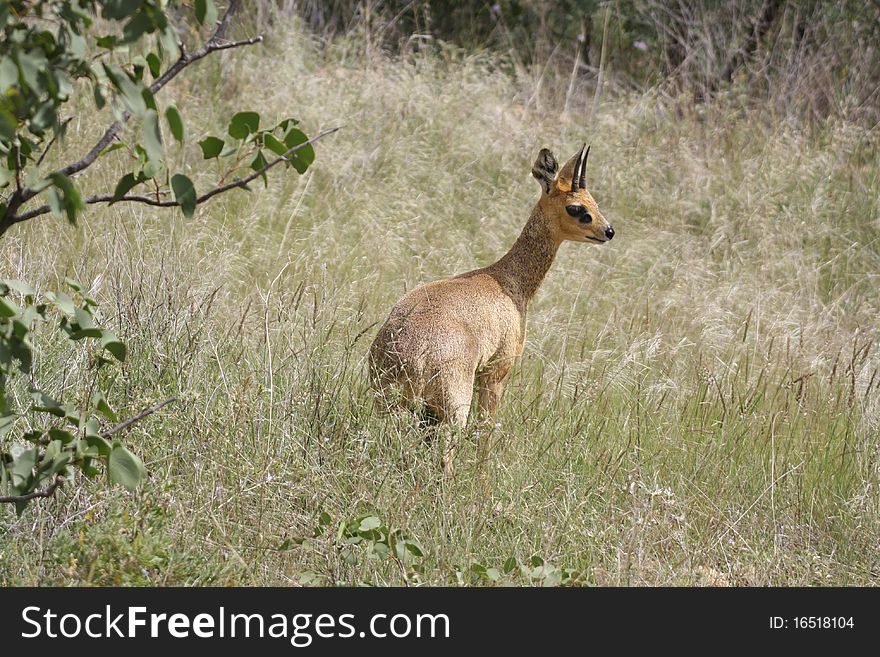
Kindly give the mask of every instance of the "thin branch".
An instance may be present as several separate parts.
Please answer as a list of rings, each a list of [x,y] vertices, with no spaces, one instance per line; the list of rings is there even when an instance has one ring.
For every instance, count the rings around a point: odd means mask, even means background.
[[[117,433],[124,430],[134,424],[156,412],[172,402],[177,401],[177,397],[171,397],[145,409],[138,414],[118,424],[101,434],[103,438],[108,438]]]
[[[21,162],[21,151],[20,146],[15,146],[16,159],[15,178],[16,186],[16,190],[14,194],[21,194],[22,191],[21,178],[22,167]]]
[[[734,51],[718,79],[712,80],[709,91],[715,91],[719,85],[719,81],[730,84],[737,70],[748,63],[773,25],[782,8],[782,0],[765,0],[760,14],[754,20],[743,44]]]
[[[242,188],[278,164],[283,161],[289,161],[289,156],[300,149],[315,142],[324,137],[339,130],[343,126],[338,126],[333,128],[322,131],[307,141],[293,147],[260,169],[242,179],[238,179],[210,190],[197,198],[196,204],[199,205],[215,196],[235,188]],[[180,205],[179,201],[173,200],[161,201],[149,196],[139,195],[126,195],[117,199],[111,194],[87,196],[82,201],[87,204],[126,202],[135,202],[157,207],[175,207]],[[28,220],[41,215],[46,214],[52,210],[47,204],[12,217],[10,225]]]
[[[51,484],[45,489],[18,496],[0,496],[0,503],[16,503],[25,502],[39,498],[45,498],[53,496],[56,490],[63,485],[65,479],[61,476],[57,476],[53,483]]]
[[[228,7],[221,19],[218,22],[212,40],[224,39],[228,26],[229,19],[238,9],[241,0],[230,0]]]
[[[46,146],[39,157],[35,165],[35,166],[39,166],[43,161],[51,148],[57,140],[60,132],[64,130],[67,125],[72,119],[72,117],[69,117],[62,122],[59,132],[54,133],[52,138]]]
[[[230,17],[238,8],[241,0],[231,0],[227,9],[223,16],[218,22],[214,34],[197,50],[189,54],[184,45],[179,43],[181,54],[177,61],[149,86],[149,90],[153,95],[161,89],[186,67],[212,53],[212,52],[256,44],[264,41],[261,35],[238,41],[227,41],[225,37]],[[91,166],[97,159],[101,152],[108,146],[132,115],[126,110],[118,120],[113,122],[98,141],[83,158],[60,169],[61,174],[72,176]],[[0,237],[14,224],[44,213],[30,211],[20,215],[16,212],[25,203],[36,196],[40,191],[25,187],[15,191],[8,199],[5,216],[0,217]]]
[[[236,180],[209,191],[197,199],[197,204],[204,202],[212,197],[237,187],[244,187],[251,182],[276,165],[283,161],[289,161],[289,156],[307,145],[313,144],[322,138],[341,129],[342,126],[338,126],[325,130],[319,133],[310,139],[289,149],[283,154],[257,171],[242,179]]]

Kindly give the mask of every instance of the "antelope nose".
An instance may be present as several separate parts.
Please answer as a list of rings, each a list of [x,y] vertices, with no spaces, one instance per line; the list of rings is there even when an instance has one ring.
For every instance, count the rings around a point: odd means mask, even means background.
[[[609,225],[605,230],[605,236],[606,236],[608,240],[610,240],[614,237],[615,233],[613,227]]]

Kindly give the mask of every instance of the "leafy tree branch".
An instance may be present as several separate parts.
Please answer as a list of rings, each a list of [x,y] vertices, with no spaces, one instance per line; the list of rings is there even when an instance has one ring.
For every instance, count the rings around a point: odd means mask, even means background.
[[[211,198],[236,188],[246,188],[249,183],[264,175],[268,171],[282,162],[290,162],[290,156],[299,150],[316,142],[320,139],[339,130],[341,126],[322,131],[308,140],[291,148],[261,168],[247,176],[216,187],[196,198],[195,205],[200,205]],[[180,207],[183,203],[179,200],[159,200],[153,197],[142,195],[125,195],[117,197],[112,194],[87,196],[83,201],[86,205],[104,203],[135,202],[157,207]],[[25,221],[41,215],[49,213],[51,209],[49,205],[44,205],[19,214],[14,221],[18,222]]]
[[[197,0],[194,4],[196,18],[200,24],[214,26],[213,33],[197,50],[189,51],[177,35],[160,0],[39,0],[35,4],[17,0],[0,9],[0,25],[5,24],[7,40],[0,48],[0,140],[0,188],[14,184],[12,191],[0,201],[0,237],[14,225],[52,211],[73,223],[87,205],[108,202],[139,202],[162,207],[179,207],[190,217],[199,203],[231,189],[242,188],[283,160],[302,174],[315,157],[310,145],[334,129],[309,140],[297,127],[295,119],[286,119],[269,131],[259,129],[260,116],[254,112],[239,112],[230,122],[231,150],[224,152],[226,144],[218,138],[220,149],[204,158],[223,157],[253,149],[255,157],[249,166],[255,173],[199,195],[187,176],[169,173],[165,159],[159,108],[154,96],[187,67],[214,52],[259,44],[263,36],[231,41],[226,38],[231,17],[240,6],[240,0],[231,0],[219,20],[212,0]],[[68,122],[59,120],[58,109],[69,100],[73,88],[72,79],[85,77],[91,81],[98,110],[109,101],[117,117],[84,157],[45,174],[39,169],[46,154],[58,138],[63,136]],[[138,161],[133,171],[123,176],[113,194],[95,194],[83,197],[72,178],[94,164],[100,156],[120,146],[120,132],[133,116],[141,120],[143,141],[130,147]],[[153,34],[156,44],[146,55],[132,55],[126,63],[117,64],[120,47],[136,43]],[[122,23],[122,33],[95,37],[89,31],[92,16],[99,12],[103,18]],[[163,113],[175,140],[184,143],[184,120],[172,104]],[[156,189],[150,196],[127,193],[140,184],[149,184]],[[95,38],[91,46],[108,56],[95,63],[91,57],[87,35]],[[38,195],[46,195],[48,203],[28,209],[24,206]],[[58,26],[56,34],[42,29],[44,21],[51,16]],[[279,157],[269,163],[261,151],[264,146]],[[149,85],[144,82],[147,72],[155,78]],[[173,201],[160,200],[163,193],[173,196]],[[40,148],[51,129],[52,137]],[[163,61],[171,62],[163,72]]]

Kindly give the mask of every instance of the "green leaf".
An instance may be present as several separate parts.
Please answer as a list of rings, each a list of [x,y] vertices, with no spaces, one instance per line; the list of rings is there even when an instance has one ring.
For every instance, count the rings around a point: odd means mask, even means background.
[[[259,171],[265,167],[268,163],[264,155],[263,154],[262,150],[258,150],[253,160],[250,165],[251,169],[255,171]],[[268,187],[268,180],[265,172],[261,173],[262,178],[266,187]]]
[[[52,439],[60,442],[65,445],[73,441],[75,438],[72,433],[66,430],[57,428],[52,428],[47,431]]]
[[[69,277],[65,277],[64,280],[65,285],[74,291],[83,295],[87,294],[86,293],[86,289],[84,285],[77,280]]]
[[[173,136],[179,143],[183,143],[184,139],[184,125],[180,114],[177,108],[173,105],[169,105],[166,109],[165,115]]]
[[[101,48],[111,50],[115,48],[117,44],[117,38],[111,35],[107,35],[96,39],[96,45]]]
[[[250,165],[251,169],[258,171],[267,165],[268,163],[261,149],[258,149],[254,158]]]
[[[543,587],[555,587],[560,585],[562,581],[562,572],[557,568],[549,568],[545,567],[541,577]]]
[[[117,184],[110,205],[118,201],[128,193],[133,188],[142,181],[132,173],[128,173],[121,178]]]
[[[198,142],[202,150],[204,159],[211,159],[219,156],[224,146],[224,142],[223,140],[213,136],[209,136]]]
[[[44,412],[49,413],[58,417],[64,417],[66,412],[62,403],[39,390],[35,389],[30,391],[30,395],[35,405],[30,410],[37,412]]]
[[[53,97],[60,101],[64,101],[68,99],[73,91],[73,79],[64,70],[53,70],[51,75],[52,83],[56,89]]]
[[[213,24],[217,18],[217,10],[212,0],[195,0],[195,14],[197,19],[200,24]]]
[[[108,351],[120,362],[124,362],[127,356],[127,349],[124,343],[119,340],[113,332],[105,329],[102,332],[100,343],[103,348]]]
[[[5,344],[0,340],[0,357],[6,363],[11,365],[14,359],[18,360],[19,364],[17,368],[22,374],[30,374],[33,358],[34,346],[25,338],[18,338],[20,339],[10,341]]]
[[[18,84],[18,68],[12,58],[4,55],[0,60],[0,94],[2,94],[10,87]]]
[[[112,482],[118,483],[130,490],[134,490],[138,485],[145,475],[145,469],[143,464],[140,459],[124,447],[117,443],[113,447],[110,453],[108,463],[108,471],[109,477]]]
[[[92,433],[85,436],[84,440],[93,453],[92,455],[99,455],[105,457],[112,456],[113,449],[108,441],[104,438],[96,433]]]
[[[0,106],[0,137],[2,137],[10,140],[14,138],[18,125],[17,121],[14,115],[4,108]]]
[[[282,131],[286,131],[290,126],[294,126],[299,124],[299,120],[292,118],[288,118],[281,121],[275,128],[282,128]]]
[[[57,474],[63,474],[67,465],[73,460],[71,454],[67,453],[60,453],[53,457],[52,461],[49,467],[43,472],[42,477],[44,480],[48,480],[52,478]]]
[[[362,532],[377,529],[382,525],[381,521],[378,517],[372,516],[367,516],[361,520],[357,530]]]
[[[16,415],[0,415],[0,438],[1,438],[11,431],[16,418]],[[0,465],[0,474],[5,473],[5,468]]]
[[[277,155],[280,156],[284,155],[288,149],[286,145],[270,133],[265,133],[263,138],[264,140],[264,144],[273,152]]]
[[[125,144],[117,142],[107,147],[101,151],[99,157],[102,157],[108,154],[118,150],[126,148]]]
[[[408,540],[404,544],[406,548],[412,555],[420,558],[424,556],[423,552],[419,546],[413,542]]]
[[[83,428],[86,437],[93,436],[100,436],[100,425],[99,420],[93,417],[89,417],[86,421]]]
[[[0,297],[0,317],[5,317],[9,318],[17,316],[22,310],[12,301],[2,297]]]
[[[236,139],[245,139],[251,134],[257,132],[259,128],[260,118],[258,113],[250,111],[236,113],[232,118],[229,124],[228,131],[229,135]]]
[[[102,16],[107,19],[120,20],[127,17],[139,9],[143,0],[104,0],[102,10]]]
[[[152,109],[158,113],[158,107],[156,103],[155,99],[152,93],[146,88],[142,89],[142,94],[145,103],[148,109]]]
[[[103,66],[105,72],[113,85],[119,92],[123,101],[129,110],[137,116],[144,117],[148,109],[144,98],[142,94],[143,86],[131,78],[128,73],[116,66],[104,63]]]
[[[146,12],[139,12],[132,17],[125,25],[123,29],[124,43],[133,43],[137,41],[146,33],[152,33],[155,29],[155,25],[151,16]]]
[[[27,305],[20,316],[13,319],[13,333],[20,339],[25,339],[30,331],[34,320],[37,315],[37,309],[32,305]]]
[[[104,395],[99,389],[93,397],[93,403],[96,410],[113,422],[118,422],[118,416],[109,404]]]
[[[290,164],[296,169],[298,173],[303,174],[314,161],[315,157],[314,149],[311,144],[306,144],[288,156]],[[307,142],[308,138],[301,130],[291,127],[284,137],[284,142],[288,150]]]
[[[179,39],[173,27],[169,23],[166,28],[161,31],[159,39],[161,47],[170,62],[177,59],[179,55],[179,49],[178,45]]]
[[[149,158],[150,162],[156,166],[161,164],[163,152],[162,141],[157,112],[152,109],[148,109],[144,114],[143,120],[144,138],[144,146]]]
[[[357,558],[355,554],[350,549],[345,549],[340,552],[340,555],[345,563],[350,566],[353,566],[357,564]]]
[[[81,470],[85,476],[91,478],[100,473],[99,469],[92,465],[93,458],[86,456],[82,460],[80,467]]]
[[[484,565],[474,562],[476,563],[471,564],[470,571],[478,576],[482,576],[486,574],[486,568]]]
[[[157,54],[151,52],[146,55],[146,61],[151,74],[154,79],[160,77],[161,67],[161,61]]]
[[[32,471],[36,462],[37,452],[37,448],[12,451],[11,449],[13,460],[11,470],[13,484],[20,492],[24,492],[27,482],[32,478]]]
[[[36,135],[43,135],[48,128],[52,127],[56,124],[57,118],[54,101],[49,100],[40,105],[29,122],[29,129]]]
[[[30,285],[15,279],[7,279],[0,281],[0,283],[17,292],[26,298],[29,297],[33,298],[36,294],[36,290]]]
[[[80,340],[84,338],[100,338],[102,335],[102,330],[94,327],[88,328],[76,330],[71,332],[69,336],[72,340]]]
[[[18,51],[17,58],[22,78],[24,82],[35,94],[40,95],[48,90],[45,77],[40,74],[48,68],[48,61],[45,55],[41,49],[35,48],[24,52]]]
[[[185,217],[190,219],[193,215],[196,207],[196,202],[197,198],[195,189],[191,180],[183,174],[175,174],[171,179],[171,185],[175,196],[175,200],[179,203]]]
[[[76,306],[72,299],[68,295],[63,292],[47,292],[45,296],[59,308],[63,312],[68,316],[72,316],[75,314]]]
[[[81,60],[86,58],[86,45],[87,47],[86,38],[69,27],[64,33],[64,37],[67,41],[69,45],[69,50],[74,57]]]
[[[94,83],[93,93],[96,106],[99,110],[103,108],[106,104],[106,99],[103,91],[99,83]]]
[[[134,78],[139,81],[143,82],[143,74],[144,70],[147,66],[146,60],[144,56],[140,55],[136,55],[130,59],[130,64],[132,65],[134,74]]]
[[[77,214],[85,209],[85,205],[77,189],[69,178],[60,172],[55,172],[48,175],[51,182],[60,191],[60,203],[64,213],[71,224],[75,224]]]
[[[94,319],[91,313],[82,308],[75,308],[74,314],[75,322],[79,330],[97,329]],[[101,337],[97,335],[93,337]]]

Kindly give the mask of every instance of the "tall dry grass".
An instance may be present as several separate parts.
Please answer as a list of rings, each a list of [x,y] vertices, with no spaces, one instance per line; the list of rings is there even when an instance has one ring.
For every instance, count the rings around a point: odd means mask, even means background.
[[[0,250],[0,276],[27,279],[53,290],[66,275],[85,281],[132,352],[114,388],[121,415],[133,414],[151,400],[177,394],[181,401],[130,431],[125,442],[146,460],[151,479],[136,495],[88,481],[30,509],[22,518],[0,509],[0,582],[29,584],[547,583],[630,584],[876,584],[880,533],[878,290],[880,283],[880,179],[876,132],[838,121],[810,128],[718,102],[695,114],[648,93],[603,100],[590,123],[576,113],[560,119],[560,97],[542,96],[541,112],[534,109],[535,79],[504,72],[493,55],[467,56],[450,48],[390,58],[355,35],[320,46],[290,24],[273,32],[262,51],[226,53],[169,88],[193,135],[221,131],[232,110],[251,105],[267,117],[299,116],[309,133],[343,123],[344,130],[319,144],[317,162],[305,176],[274,175],[265,190],[228,194],[201,208],[193,220],[135,205],[93,209],[76,229],[48,216],[11,231]],[[531,310],[527,350],[513,374],[484,460],[465,436],[454,481],[440,477],[436,454],[411,421],[374,416],[363,364],[372,333],[400,294],[421,282],[486,265],[514,241],[539,191],[528,170],[542,145],[566,157],[585,140],[592,143],[587,183],[619,235],[607,248],[564,245]],[[365,542],[350,546],[345,523],[369,513],[421,546],[422,555],[397,560]],[[72,395],[77,366],[47,348],[37,362],[37,377],[60,397]],[[61,158],[81,152],[103,128],[92,114],[77,118]],[[217,179],[193,148],[175,156],[199,188]],[[112,156],[83,180],[87,189],[108,189],[116,182]]]

